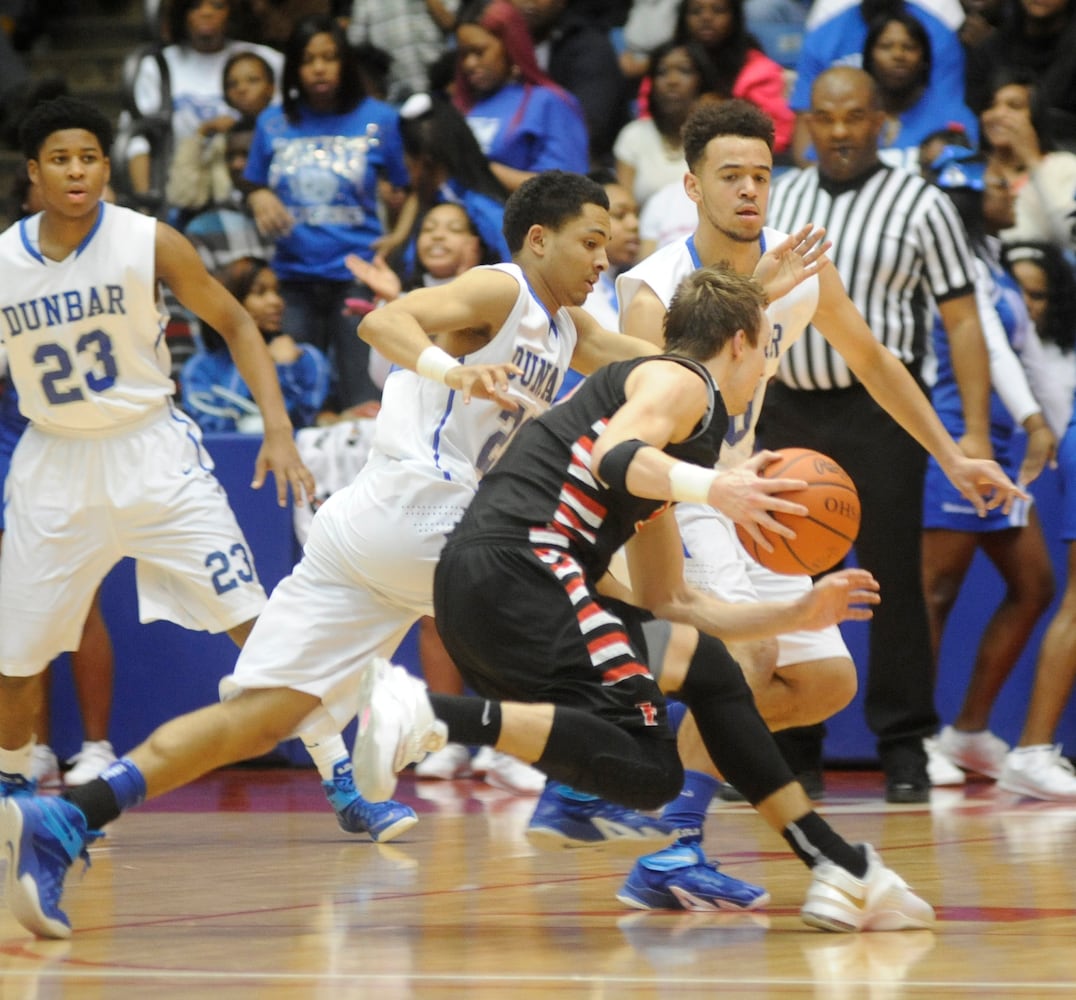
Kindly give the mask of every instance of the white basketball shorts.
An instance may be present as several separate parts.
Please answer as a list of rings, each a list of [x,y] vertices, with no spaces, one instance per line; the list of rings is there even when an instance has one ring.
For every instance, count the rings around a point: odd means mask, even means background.
[[[16,449],[5,488],[6,526],[0,558],[0,666],[7,675],[30,676],[41,672],[56,655],[79,647],[83,624],[95,591],[111,568],[124,556],[136,559],[140,621],[169,620],[188,628],[222,633],[257,616],[265,605],[265,594],[255,572],[252,554],[218,481],[196,425],[181,412],[168,409],[132,430],[104,438],[68,438],[28,427]]]
[[[734,522],[709,506],[681,503],[676,506],[675,511],[685,549],[685,577],[692,586],[732,603],[745,603],[753,601],[786,601],[798,599],[812,587],[810,577],[778,574],[758,564],[747,552],[737,537]],[[822,630],[787,632],[778,636],[778,667],[836,657],[851,658],[838,627],[833,626]]]
[[[276,588],[240,655],[234,673],[220,681],[221,698],[233,697],[240,689],[289,687],[318,697],[340,729],[355,716],[361,672],[377,657],[391,657],[409,628],[422,616],[432,614],[433,573],[447,534],[457,522],[472,494],[448,484],[419,476],[398,461],[374,469],[368,466],[351,485],[331,495],[314,516],[301,562]],[[295,732],[302,732],[310,722],[308,718]]]

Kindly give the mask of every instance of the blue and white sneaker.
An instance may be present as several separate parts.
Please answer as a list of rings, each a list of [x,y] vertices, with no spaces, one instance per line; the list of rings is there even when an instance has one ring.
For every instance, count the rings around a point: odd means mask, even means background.
[[[721,873],[716,863],[708,860],[698,844],[677,844],[639,859],[616,897],[622,904],[639,909],[664,909],[698,911],[751,910],[764,906],[770,899],[769,893],[761,887]]]
[[[680,831],[670,829],[657,819],[595,797],[579,796],[558,784],[550,781],[541,794],[526,831],[527,840],[536,847],[549,850],[592,846],[637,851],[664,847],[677,837]]]
[[[71,936],[71,924],[60,906],[67,871],[79,856],[89,865],[88,845],[103,834],[88,830],[85,817],[78,808],[61,798],[18,795],[0,799],[0,849],[7,860],[6,899],[11,912],[23,927],[40,937],[65,939]]]
[[[386,843],[405,833],[418,823],[417,813],[410,807],[392,800],[374,803],[365,801],[355,788],[349,764],[345,774],[338,773],[333,781],[322,781],[322,787],[336,815],[339,826],[344,832],[357,834],[368,833],[375,842]]]

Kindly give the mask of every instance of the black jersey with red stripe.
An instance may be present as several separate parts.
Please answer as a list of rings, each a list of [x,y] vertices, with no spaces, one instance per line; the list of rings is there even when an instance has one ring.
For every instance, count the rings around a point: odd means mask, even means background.
[[[609,489],[598,481],[591,467],[592,446],[614,413],[626,402],[625,383],[636,366],[658,360],[675,361],[695,372],[706,382],[710,402],[706,413],[688,440],[665,446],[666,455],[706,467],[715,465],[728,424],[728,415],[709,373],[696,361],[671,355],[659,355],[610,364],[587,378],[572,396],[522,427],[498,463],[484,476],[474,499],[446,544],[451,547],[479,542],[519,544],[570,550],[592,580],[604,574],[613,555],[634,534],[640,524],[662,512],[668,504]]]

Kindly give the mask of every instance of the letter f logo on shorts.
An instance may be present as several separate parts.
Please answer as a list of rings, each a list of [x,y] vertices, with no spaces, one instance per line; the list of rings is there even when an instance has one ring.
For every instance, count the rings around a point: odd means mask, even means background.
[[[657,709],[652,702],[638,703],[637,708],[642,712],[645,726],[655,726],[658,724],[657,719]]]

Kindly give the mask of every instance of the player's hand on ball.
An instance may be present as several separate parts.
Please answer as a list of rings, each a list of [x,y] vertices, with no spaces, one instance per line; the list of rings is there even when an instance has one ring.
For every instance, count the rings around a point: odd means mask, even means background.
[[[806,489],[807,483],[802,479],[767,478],[759,475],[760,471],[778,457],[774,451],[760,451],[737,468],[721,471],[710,488],[709,503],[739,525],[765,550],[772,551],[773,546],[760,529],[788,538],[795,538],[795,530],[772,517],[774,511],[796,516],[804,516],[808,509],[801,504],[784,499],[779,494]]]
[[[858,568],[840,570],[822,577],[813,585],[812,590],[798,602],[806,623],[800,626],[805,629],[817,630],[846,621],[865,621],[873,618],[873,607],[881,602],[879,583],[869,571]]]
[[[776,481],[795,475],[802,476],[808,486],[805,490],[784,494],[784,499],[804,505],[805,516],[793,517],[778,511],[773,512],[773,519],[795,532],[794,537],[767,537],[766,527],[756,527],[768,544],[764,548],[744,525],[736,524],[736,531],[741,543],[756,561],[777,573],[815,576],[834,567],[844,559],[858,535],[861,513],[858,492],[849,474],[830,457],[811,449],[791,447],[772,452],[773,460],[758,472],[764,479]]]
[[[512,375],[522,375],[522,369],[511,363],[462,365],[449,369],[445,376],[445,384],[450,388],[461,393],[464,403],[469,403],[472,398],[490,399],[498,403],[504,408],[513,411],[518,409],[520,403],[509,394],[509,382]]]

